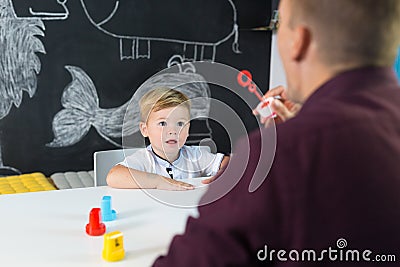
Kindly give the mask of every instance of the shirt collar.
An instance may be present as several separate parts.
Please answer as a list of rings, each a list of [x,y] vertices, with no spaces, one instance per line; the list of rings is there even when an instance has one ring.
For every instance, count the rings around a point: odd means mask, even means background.
[[[321,101],[333,98],[342,97],[362,91],[366,91],[374,89],[378,87],[398,87],[398,82],[395,73],[391,67],[362,67],[355,69],[346,71],[339,74],[321,86],[308,98],[299,112],[299,114],[306,112],[317,103],[321,103]]]
[[[180,149],[178,158],[173,162],[171,163],[157,155],[152,148],[151,143],[146,149],[152,154],[156,162],[157,162],[161,165],[165,167],[168,167],[172,165],[177,165],[181,161],[182,155],[182,151],[183,147]]]

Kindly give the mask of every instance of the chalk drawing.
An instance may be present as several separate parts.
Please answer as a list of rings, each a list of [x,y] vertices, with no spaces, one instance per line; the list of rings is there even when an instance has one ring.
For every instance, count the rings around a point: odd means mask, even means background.
[[[32,98],[36,91],[37,83],[37,79],[36,75],[40,72],[41,66],[40,60],[35,53],[46,53],[43,44],[37,36],[44,36],[44,24],[40,19],[34,18],[24,19],[26,18],[18,18],[15,13],[11,0],[0,0],[0,95],[0,119],[3,119],[10,111],[13,104],[17,109],[21,104],[24,90]],[[0,170],[8,170],[12,172],[19,173],[17,169],[3,165],[3,163],[0,150]]]
[[[189,63],[183,63],[182,56],[173,56],[169,62],[170,66],[175,65],[179,65],[179,73],[168,73],[151,77],[138,88],[132,98],[127,102],[119,107],[107,109],[103,109],[99,107],[99,101],[95,85],[91,79],[81,68],[74,66],[65,66],[72,76],[72,82],[66,86],[62,95],[61,102],[63,109],[57,113],[53,119],[53,126],[54,140],[46,145],[50,147],[62,147],[74,145],[84,137],[93,126],[101,137],[110,143],[118,147],[122,147],[122,143],[112,140],[115,138],[122,138],[122,129],[126,135],[130,135],[138,132],[140,116],[138,105],[130,106],[128,110],[129,103],[138,103],[141,97],[147,92],[157,87],[169,87],[180,91],[187,95],[192,100],[192,105],[191,114],[192,118],[205,118],[208,129],[207,133],[191,135],[191,143],[197,143],[204,138],[211,138],[211,129],[208,124],[207,120],[210,109],[210,89],[207,83],[203,77],[195,72],[194,66]],[[123,125],[124,121],[124,116],[128,112],[129,118],[133,118],[127,124]]]
[[[64,10],[65,11],[61,13],[55,12],[40,12],[34,11],[30,6],[29,10],[30,14],[31,14],[35,17],[39,18],[43,20],[66,20],[69,16],[69,11],[66,5],[67,1],[68,0],[57,0],[57,3],[62,6],[62,7]]]
[[[116,33],[106,29],[105,25],[117,16],[118,11],[120,8],[120,1],[116,0],[114,7],[108,16],[99,22],[96,22],[94,18],[91,15],[85,2],[86,0],[80,0],[85,13],[90,23],[103,33],[119,40],[120,52],[120,60],[132,59],[133,60],[142,58],[147,59],[151,59],[151,43],[156,41],[163,42],[173,43],[182,45],[182,57],[184,60],[199,61],[203,61],[207,60],[214,62],[216,58],[217,48],[221,44],[226,42],[231,38],[233,38],[232,49],[235,53],[240,53],[239,46],[239,29],[237,21],[237,9],[232,0],[222,0],[228,2],[231,9],[225,12],[232,12],[232,28],[229,34],[223,36],[219,39],[212,42],[206,42],[171,38],[158,36],[141,36],[122,34]],[[130,47],[129,53],[123,50],[124,45]],[[189,45],[195,52],[187,52]],[[205,50],[213,51],[209,55],[206,55]],[[165,2],[160,0],[160,5]],[[177,20],[179,17],[170,18]],[[152,17],[150,13],[148,17]],[[187,23],[183,21],[182,24]]]

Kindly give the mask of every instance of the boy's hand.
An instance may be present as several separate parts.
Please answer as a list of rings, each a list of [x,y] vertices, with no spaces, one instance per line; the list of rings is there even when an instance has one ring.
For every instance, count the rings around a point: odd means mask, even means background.
[[[177,191],[190,190],[194,189],[194,186],[188,183],[183,182],[179,181],[169,178],[161,176],[158,177],[160,177],[156,185],[156,189],[165,190]]]

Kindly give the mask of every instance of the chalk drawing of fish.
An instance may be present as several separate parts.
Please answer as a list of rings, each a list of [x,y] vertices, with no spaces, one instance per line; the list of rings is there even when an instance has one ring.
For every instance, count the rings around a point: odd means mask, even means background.
[[[139,109],[138,105],[129,105],[128,115],[131,120],[124,125],[124,119],[129,103],[138,103],[141,97],[147,92],[157,87],[169,87],[181,91],[193,100],[191,114],[192,118],[207,118],[210,110],[210,88],[202,75],[191,73],[186,70],[179,73],[166,73],[154,76],[150,78],[138,88],[131,99],[120,107],[105,109],[99,108],[99,101],[95,85],[88,75],[81,68],[74,66],[66,66],[72,77],[72,81],[64,90],[61,100],[63,109],[57,113],[53,119],[53,126],[54,140],[46,145],[50,147],[62,147],[74,145],[78,142],[87,134],[91,127],[95,128],[101,137],[117,147],[123,147],[112,138],[121,138],[123,130],[125,135],[130,135],[139,131]]]

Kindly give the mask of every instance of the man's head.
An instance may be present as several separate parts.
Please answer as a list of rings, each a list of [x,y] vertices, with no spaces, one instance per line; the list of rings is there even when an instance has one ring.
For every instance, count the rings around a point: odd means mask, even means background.
[[[318,86],[325,80],[340,72],[350,69],[363,66],[389,66],[393,64],[400,41],[400,1],[395,0],[280,0],[280,28],[278,32],[278,39],[279,49],[288,79],[288,96],[299,103],[304,101],[314,88],[305,88],[310,85]],[[313,77],[313,73],[322,78]],[[317,68],[322,69],[321,74]]]
[[[185,143],[189,133],[190,119],[190,101],[187,96],[180,92],[169,88],[157,88],[145,94],[139,102],[141,120],[140,125],[140,130],[143,136],[148,137],[154,151],[160,156],[171,161],[175,160],[179,153],[179,150]]]

